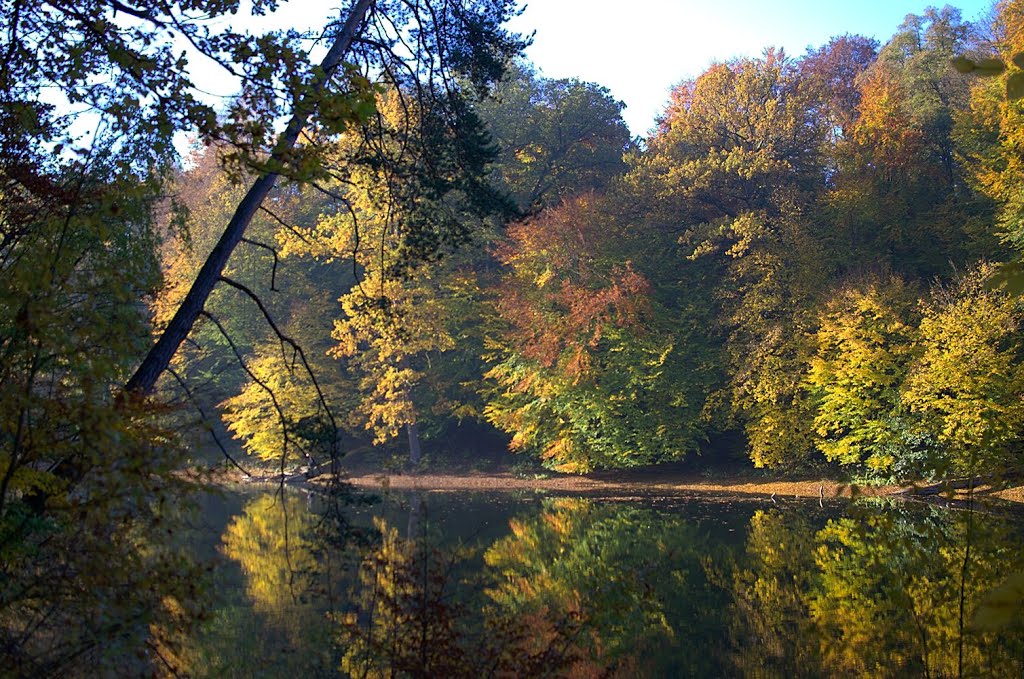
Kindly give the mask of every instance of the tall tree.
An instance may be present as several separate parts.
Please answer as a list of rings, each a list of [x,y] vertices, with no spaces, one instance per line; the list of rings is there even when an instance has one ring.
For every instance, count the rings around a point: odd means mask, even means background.
[[[688,297],[703,288],[719,307],[714,319],[720,343],[725,343],[725,365],[732,381],[712,403],[730,408],[747,434],[752,457],[757,465],[776,465],[803,459],[809,446],[808,409],[799,378],[806,350],[801,341],[807,325],[800,313],[822,276],[822,261],[807,209],[825,185],[825,170],[819,158],[830,130],[814,114],[810,90],[803,87],[796,64],[779,51],[768,50],[763,57],[715,65],[695,80],[685,82],[676,89],[658,131],[628,177],[631,184],[655,200],[658,221],[672,227],[680,245],[678,266],[700,271],[700,287],[686,289]]]
[[[851,134],[858,115],[861,98],[861,93],[857,83],[860,76],[876,59],[879,45],[876,40],[857,35],[844,35],[830,39],[829,43],[818,48],[809,48],[806,54],[800,58],[798,67],[805,87],[813,92],[812,100],[816,115],[821,116],[832,132],[830,142],[835,143]]]
[[[496,88],[492,98],[481,103],[478,109],[501,151],[496,161],[494,175],[499,187],[509,192],[522,213],[529,214],[586,190],[604,190],[612,179],[625,171],[623,155],[630,145],[629,132],[621,116],[624,104],[615,100],[605,87],[575,79],[550,79],[540,76],[527,66],[519,63]]]
[[[498,291],[498,316],[487,340],[493,366],[487,375],[497,386],[489,389],[485,414],[493,424],[513,435],[512,449],[534,451],[550,466],[568,471],[584,471],[597,467],[632,466],[681,457],[693,449],[701,430],[696,418],[702,400],[681,387],[686,370],[669,331],[673,323],[651,300],[649,283],[632,265],[622,247],[614,199],[605,196],[582,195],[509,228],[508,239],[496,253],[507,269]],[[662,432],[657,438],[644,435],[650,431]]]
[[[1009,78],[1020,77],[1021,70],[1014,58],[1024,51],[1024,4],[1010,0],[998,3],[992,30],[996,55],[1008,65],[1005,74],[995,78],[979,78],[973,81],[969,109],[961,113],[957,126],[959,149],[967,158],[976,187],[997,202],[996,229],[999,236],[1018,252],[1024,249],[1024,202],[1020,188],[1024,183],[1024,162],[1019,151],[1024,139],[1024,99],[1006,96]]]
[[[953,119],[967,107],[969,79],[952,68],[953,57],[975,50],[974,27],[961,19],[958,11],[948,7],[942,10],[929,9],[922,16],[910,15],[892,39],[880,51],[877,59],[857,80],[860,96],[856,119],[848,135],[835,149],[837,169],[827,200],[825,214],[833,229],[826,235],[838,269],[856,272],[881,266],[914,280],[950,273],[950,261],[958,265],[991,252],[992,244],[986,232],[991,213],[989,204],[970,188],[964,166],[958,161],[954,143]]]

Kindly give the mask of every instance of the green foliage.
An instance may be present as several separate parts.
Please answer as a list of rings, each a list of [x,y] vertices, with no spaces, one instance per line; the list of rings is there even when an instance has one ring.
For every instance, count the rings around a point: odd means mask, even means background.
[[[158,279],[151,212],[158,185],[120,172],[116,160],[99,148],[89,164],[72,162],[47,167],[6,157],[0,163],[3,190],[0,199],[0,391],[0,645],[4,648],[1,672],[25,675],[62,674],[81,667],[108,674],[132,674],[146,671],[139,649],[190,625],[196,612],[193,595],[198,584],[192,565],[156,538],[180,519],[169,507],[181,504],[188,484],[170,475],[183,458],[179,439],[160,424],[160,408],[118,400],[117,389],[137,355],[148,345],[148,327],[139,299],[153,290]]]
[[[678,389],[687,374],[670,338],[671,321],[649,297],[649,283],[626,261],[619,265],[620,245],[612,233],[614,213],[605,212],[612,201],[602,196],[581,196],[509,229],[509,239],[498,251],[498,257],[509,268],[499,290],[497,329],[487,340],[493,366],[486,376],[498,385],[489,392],[484,415],[499,428],[513,435],[512,449],[536,451],[551,467],[567,471],[585,471],[595,467],[632,466],[683,456],[701,433],[697,422],[701,401],[688,401],[689,393]]]
[[[574,642],[596,666],[614,667],[626,676],[706,675],[715,659],[709,655],[700,657],[672,658],[673,666],[666,662],[664,650],[701,637],[706,627],[717,624],[722,599],[705,584],[699,558],[707,549],[706,536],[690,523],[671,516],[654,516],[648,507],[609,505],[578,498],[549,499],[535,516],[514,518],[509,521],[510,534],[492,543],[483,556],[494,585],[485,593],[505,613],[546,624],[568,617],[578,621],[579,629]]]
[[[695,255],[707,256],[709,247],[717,247],[719,257],[725,255],[725,283],[721,288],[729,331],[726,350],[731,377],[729,388],[732,409],[747,432],[750,458],[757,467],[794,466],[804,461],[810,448],[812,405],[803,390],[801,375],[810,348],[804,340],[806,321],[800,313],[816,272],[799,264],[800,246],[810,249],[788,220],[777,226],[767,223],[759,215],[745,214],[728,224],[696,250]]]
[[[498,186],[510,194],[521,212],[529,214],[582,191],[606,189],[611,179],[624,172],[623,153],[630,144],[629,133],[621,117],[623,103],[614,100],[607,88],[573,79],[554,80],[541,77],[524,65],[512,68],[503,82],[496,87],[492,98],[481,103],[478,110],[500,150],[494,173]]]

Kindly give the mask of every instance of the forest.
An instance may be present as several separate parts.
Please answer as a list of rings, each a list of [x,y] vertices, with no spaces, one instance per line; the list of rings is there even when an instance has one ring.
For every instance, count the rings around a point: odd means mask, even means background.
[[[83,661],[99,675],[158,674],[177,633],[203,618],[196,600],[204,566],[174,547],[175,528],[211,471],[318,475],[338,507],[350,501],[338,468],[352,451],[383,450],[408,470],[426,469],[454,444],[495,446],[556,472],[577,474],[697,459],[789,473],[810,469],[865,484],[1020,478],[1024,436],[1024,1],[1002,0],[984,23],[966,21],[949,5],[908,16],[887,42],[848,33],[796,56],[767,45],[759,57],[723,61],[677,84],[650,135],[632,138],[613,93],[596,83],[545,77],[521,55],[530,40],[503,27],[518,10],[513,0],[350,0],[318,36],[283,29],[253,36],[207,19],[237,14],[239,1],[0,0],[0,564],[0,673],[22,676],[63,675]],[[196,96],[184,44],[238,77],[242,93],[220,108]],[[273,12],[276,0],[254,0],[253,13]]]
[[[747,457],[756,467],[787,468],[825,462],[879,479],[934,479],[1016,468],[1024,413],[1014,258],[1024,239],[1021,221],[1017,102],[1007,98],[1007,78],[964,74],[955,60],[1013,59],[1020,18],[1007,5],[993,30],[1004,39],[994,45],[950,7],[909,17],[887,44],[847,34],[796,58],[770,48],[759,58],[720,63],[676,87],[655,131],[646,139],[630,139],[617,101],[597,84],[544,78],[520,61],[472,111],[486,140],[475,163],[483,174],[428,188],[401,157],[409,107],[400,94],[381,88],[375,102],[378,165],[352,167],[364,141],[342,135],[321,141],[332,177],[280,187],[254,222],[173,366],[251,456],[284,465],[328,458],[332,432],[339,431],[346,449],[371,443],[409,449],[414,464],[423,446],[459,427],[493,427],[506,436],[509,449],[567,473],[645,465],[693,455]],[[185,211],[184,229],[162,239],[154,253],[165,285],[153,300],[157,327],[175,308],[244,193],[225,166],[232,147],[203,145],[165,189]],[[270,328],[255,304],[262,303],[277,326]],[[285,336],[304,348],[305,367]]]

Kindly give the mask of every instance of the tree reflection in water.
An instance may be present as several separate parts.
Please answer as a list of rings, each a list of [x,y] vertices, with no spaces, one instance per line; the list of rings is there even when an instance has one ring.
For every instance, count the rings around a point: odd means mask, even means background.
[[[794,677],[807,676],[1020,677],[1024,672],[1024,650],[1020,625],[984,631],[971,624],[971,613],[1008,572],[1021,567],[1021,536],[1011,531],[1012,524],[992,516],[925,507],[896,504],[855,506],[847,516],[830,520],[816,532],[805,519],[778,511],[756,511],[750,522],[746,553],[732,573],[734,666],[745,677]],[[967,573],[962,590],[965,615],[961,616],[961,573]]]
[[[265,496],[252,499],[224,530],[223,553],[239,566],[244,580],[235,601],[213,616],[221,640],[197,645],[195,668],[233,668],[235,676],[275,675],[380,677],[679,676],[815,677],[842,676],[1022,676],[1024,645],[1019,607],[978,626],[972,622],[979,604],[1014,588],[1000,584],[1023,567],[1021,532],[1007,518],[895,503],[825,508],[794,503],[765,510],[763,504],[676,501],[665,506],[574,498],[516,501],[505,497],[507,511],[487,536],[465,526],[489,510],[496,517],[495,497],[429,495],[415,498],[399,512],[387,505],[371,520],[378,538],[362,550],[339,539],[327,545],[320,520],[300,497]],[[356,555],[351,569],[336,568],[346,554]]]
[[[506,609],[491,604],[481,597],[481,571],[466,567],[478,558],[479,548],[460,545],[443,547],[426,523],[426,501],[421,496],[413,500],[405,539],[384,518],[373,519],[381,537],[380,544],[364,557],[352,598],[354,609],[337,618],[340,643],[345,652],[341,664],[342,673],[354,677],[402,677],[564,676],[569,669],[574,676],[583,676],[577,670],[584,657],[574,642],[581,628],[576,614],[568,613],[559,617],[510,615]]]
[[[240,570],[240,583],[232,578],[234,568],[222,567],[220,587],[223,597],[200,637],[192,640],[183,653],[182,673],[187,676],[228,677],[285,676],[300,677],[337,676],[338,656],[325,615],[339,603],[337,594],[344,572],[344,552],[352,547],[345,526],[330,521],[334,505],[321,502],[313,512],[307,495],[285,489],[250,498],[239,513],[229,521],[220,539],[220,553]]]

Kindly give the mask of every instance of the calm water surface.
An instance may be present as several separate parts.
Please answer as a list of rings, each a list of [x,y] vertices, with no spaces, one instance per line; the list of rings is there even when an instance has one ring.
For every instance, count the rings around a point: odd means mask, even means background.
[[[1024,631],[1020,604],[1024,567],[1022,519],[1002,511],[967,512],[917,504],[784,501],[722,501],[680,498],[613,499],[538,495],[447,493],[391,494],[370,506],[343,506],[291,489],[205,497],[201,521],[189,542],[198,557],[214,561],[209,618],[180,651],[181,669],[193,675],[222,677],[411,676],[889,677],[1024,676]]]

